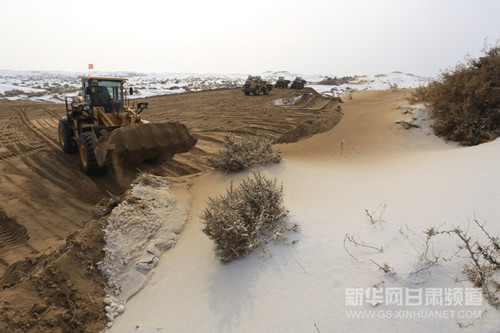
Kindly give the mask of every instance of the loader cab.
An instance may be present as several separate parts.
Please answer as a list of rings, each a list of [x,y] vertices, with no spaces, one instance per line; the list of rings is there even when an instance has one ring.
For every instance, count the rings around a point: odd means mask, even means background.
[[[82,77],[82,94],[85,98],[85,102],[92,107],[103,107],[106,112],[111,112],[112,109],[120,110],[123,106],[124,96],[123,86],[126,80],[121,78],[108,78],[86,77]]]

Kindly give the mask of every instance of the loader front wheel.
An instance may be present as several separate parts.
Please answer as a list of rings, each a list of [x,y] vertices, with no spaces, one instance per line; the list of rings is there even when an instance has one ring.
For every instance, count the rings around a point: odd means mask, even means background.
[[[77,146],[73,129],[71,128],[67,119],[61,119],[59,122],[59,130],[58,128],[60,146],[64,152],[69,154],[73,154],[77,152]]]
[[[79,135],[78,142],[78,149],[80,160],[80,164],[82,168],[87,174],[92,175],[97,175],[101,174],[105,172],[105,167],[99,166],[95,154],[92,132],[84,132]]]

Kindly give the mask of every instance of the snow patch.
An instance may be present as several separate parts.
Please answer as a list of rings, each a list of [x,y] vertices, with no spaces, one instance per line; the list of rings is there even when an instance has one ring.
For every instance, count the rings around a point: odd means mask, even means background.
[[[178,203],[172,191],[172,186],[162,177],[147,175],[152,181],[148,182],[140,181],[133,185],[127,194],[126,199],[113,209],[108,219],[107,224],[104,230],[106,245],[104,249],[105,255],[103,261],[99,263],[99,269],[107,280],[105,306],[108,328],[112,325],[113,320],[124,311],[126,302],[140,290],[141,290],[151,276],[154,269],[162,252],[175,246],[178,234],[186,220],[186,207]]]
[[[296,103],[302,96],[302,95],[294,97],[293,97],[289,99],[279,99],[274,101],[274,104],[277,105],[292,105]]]
[[[306,86],[314,89],[319,93],[327,96],[336,97],[342,94],[347,94],[353,91],[370,90],[381,90],[414,88],[427,85],[431,78],[397,72],[394,72],[382,75],[364,76],[356,76],[353,80],[348,83],[337,85],[311,84]]]

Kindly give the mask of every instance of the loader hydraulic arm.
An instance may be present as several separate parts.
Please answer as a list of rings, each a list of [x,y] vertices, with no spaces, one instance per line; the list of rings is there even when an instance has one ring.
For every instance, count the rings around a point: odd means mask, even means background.
[[[148,103],[144,102],[139,102],[137,105],[138,112],[136,113],[138,114],[142,113],[143,110],[147,108],[148,108]]]

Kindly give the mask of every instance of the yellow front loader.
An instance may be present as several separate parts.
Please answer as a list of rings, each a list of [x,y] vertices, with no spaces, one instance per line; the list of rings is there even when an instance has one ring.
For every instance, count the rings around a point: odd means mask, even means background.
[[[246,95],[250,95],[251,92],[254,95],[258,95],[262,92],[264,95],[268,95],[269,93],[272,89],[272,84],[269,84],[259,76],[253,76],[249,75],[245,83],[242,88],[242,90],[245,94]]]
[[[107,164],[129,161],[135,163],[140,163],[144,161],[164,160],[171,159],[174,154],[187,152],[198,142],[189,132],[185,125],[174,122],[152,124],[142,119],[141,114],[147,107],[149,103],[141,102],[131,104],[125,97],[124,83],[128,80],[124,78],[82,76],[82,96],[70,97],[66,98],[66,118],[62,118],[59,122],[59,140],[64,153],[79,153],[81,167],[89,176],[104,173]],[[134,94],[131,87],[128,94]]]

